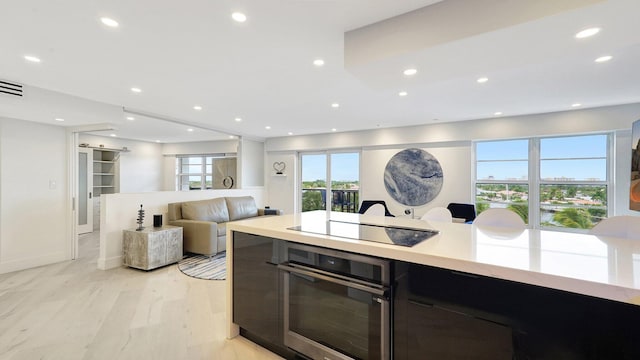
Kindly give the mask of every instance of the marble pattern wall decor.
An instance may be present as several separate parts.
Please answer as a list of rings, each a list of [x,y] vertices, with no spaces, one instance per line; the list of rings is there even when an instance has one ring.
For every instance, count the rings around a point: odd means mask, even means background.
[[[443,181],[443,172],[440,164],[436,158],[428,152],[424,150],[415,148],[410,148],[401,151],[394,155],[388,162],[385,168],[384,175],[384,183],[386,191],[393,199],[402,204],[408,206],[421,206],[426,204],[433,200],[439,193],[442,187]]]

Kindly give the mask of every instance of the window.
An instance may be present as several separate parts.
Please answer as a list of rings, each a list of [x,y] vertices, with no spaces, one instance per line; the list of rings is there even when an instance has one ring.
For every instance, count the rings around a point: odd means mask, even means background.
[[[177,158],[177,188],[182,191],[193,190],[235,188],[236,168],[236,158],[227,156],[223,154],[215,155],[199,155],[181,156]]]
[[[490,207],[503,207],[513,210],[534,227],[561,229],[590,229],[608,214],[607,203],[608,192],[610,188],[608,177],[610,163],[609,158],[609,135],[605,134],[591,135],[536,138],[526,139],[477,142],[475,147],[476,157],[476,206],[478,213]]]
[[[527,224],[529,217],[529,185],[528,181],[529,153],[529,140],[520,140],[497,141],[491,142],[477,142],[476,147],[476,212],[480,213],[489,208],[508,208],[519,214]]]
[[[607,217],[607,159],[608,139],[607,135],[591,135],[585,136],[546,138],[540,139],[540,225],[544,227],[590,229],[602,219]]]
[[[359,205],[359,163],[360,155],[356,152],[324,152],[317,153],[300,154],[301,172],[301,211],[324,210],[330,207],[331,211],[350,212],[357,212]],[[327,183],[330,183],[330,190],[327,197]]]

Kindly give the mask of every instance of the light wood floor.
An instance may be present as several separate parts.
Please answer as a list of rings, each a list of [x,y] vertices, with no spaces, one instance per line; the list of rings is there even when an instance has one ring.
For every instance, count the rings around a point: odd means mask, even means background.
[[[281,359],[241,337],[225,340],[226,281],[210,281],[191,278],[181,273],[175,264],[148,272],[123,267],[107,271],[97,270],[96,263],[98,255],[99,233],[95,232],[80,238],[80,259],[7,274],[0,275],[0,359],[59,359],[63,360],[84,359],[242,359]]]

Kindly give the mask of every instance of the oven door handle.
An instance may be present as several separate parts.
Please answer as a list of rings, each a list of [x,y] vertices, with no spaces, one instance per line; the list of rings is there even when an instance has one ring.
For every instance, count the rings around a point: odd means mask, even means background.
[[[385,301],[388,301],[388,291],[389,289],[385,287],[379,288],[372,287],[348,281],[317,273],[312,271],[305,270],[283,264],[278,264],[278,268],[288,272],[307,276],[327,281],[333,283],[352,288],[383,297]]]

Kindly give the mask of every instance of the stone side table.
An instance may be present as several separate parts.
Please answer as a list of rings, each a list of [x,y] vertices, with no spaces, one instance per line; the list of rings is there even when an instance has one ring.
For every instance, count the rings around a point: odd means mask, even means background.
[[[175,226],[166,225],[161,227],[152,227],[146,228],[141,231],[131,230],[123,230],[123,264],[134,268],[145,270],[154,269],[166,265],[178,262],[183,256],[183,228]]]

